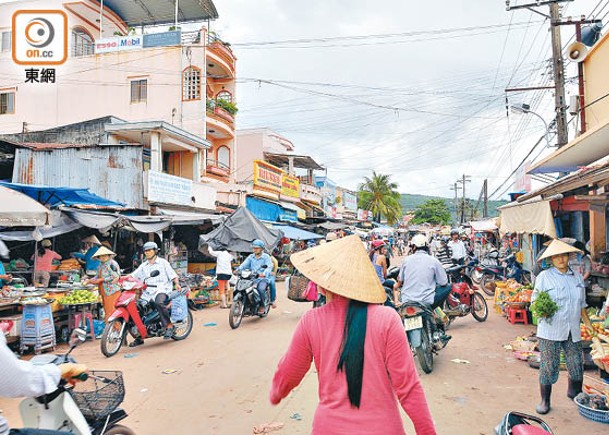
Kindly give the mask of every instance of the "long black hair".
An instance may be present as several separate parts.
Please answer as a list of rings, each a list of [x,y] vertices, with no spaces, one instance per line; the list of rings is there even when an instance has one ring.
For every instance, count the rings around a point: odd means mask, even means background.
[[[345,321],[339,361],[336,371],[344,371],[346,374],[349,400],[352,406],[358,408],[360,407],[364,364],[364,348],[367,325],[367,314],[368,304],[360,301],[350,300]]]
[[[38,253],[38,257],[43,257],[46,252],[47,248],[43,246],[39,246],[37,252]]]

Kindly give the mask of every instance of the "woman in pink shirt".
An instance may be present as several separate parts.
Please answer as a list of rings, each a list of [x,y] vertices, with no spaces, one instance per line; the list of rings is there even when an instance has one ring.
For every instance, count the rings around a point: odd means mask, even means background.
[[[52,260],[61,260],[61,256],[50,248],[52,245],[50,240],[46,239],[41,241],[41,246],[35,254],[36,258],[35,259],[35,268],[33,280],[35,286],[48,287],[50,279],[50,272],[52,269]],[[33,255],[31,259],[34,259]]]
[[[436,435],[434,425],[399,315],[393,309],[379,305],[386,300],[385,292],[358,236],[351,236],[291,255],[291,262],[298,270],[326,291],[328,302],[324,307],[308,311],[299,322],[286,355],[281,359],[274,377],[270,397],[271,403],[276,405],[300,383],[314,361],[318,376],[319,403],[314,418],[312,433],[325,435],[344,434],[368,434],[401,435],[405,433],[397,404],[398,400],[414,424],[418,435]]]

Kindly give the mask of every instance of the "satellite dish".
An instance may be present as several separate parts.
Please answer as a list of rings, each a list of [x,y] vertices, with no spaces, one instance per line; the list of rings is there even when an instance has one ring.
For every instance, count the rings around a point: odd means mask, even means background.
[[[574,42],[567,47],[566,52],[566,57],[572,61],[577,62],[582,62],[585,58],[588,52],[588,48],[583,43],[579,42]]]

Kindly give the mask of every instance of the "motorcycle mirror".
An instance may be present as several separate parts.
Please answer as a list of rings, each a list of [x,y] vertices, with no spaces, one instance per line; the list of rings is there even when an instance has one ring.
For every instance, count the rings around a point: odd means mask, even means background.
[[[86,331],[80,328],[75,328],[77,329],[74,329],[70,337],[70,339],[69,343],[71,348],[74,348],[86,341]]]
[[[150,277],[156,277],[160,275],[160,271],[156,270],[153,270],[150,275]]]

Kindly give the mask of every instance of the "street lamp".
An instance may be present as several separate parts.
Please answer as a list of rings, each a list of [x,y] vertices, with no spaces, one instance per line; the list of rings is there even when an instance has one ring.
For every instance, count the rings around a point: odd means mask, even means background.
[[[540,119],[543,123],[545,127],[545,132],[544,136],[546,140],[547,146],[548,148],[552,147],[549,140],[548,136],[549,132],[549,128],[548,124],[542,116],[535,112],[531,110],[529,105],[524,103],[520,105],[511,105],[510,108],[512,112],[516,113],[527,114],[531,114],[535,116]]]

